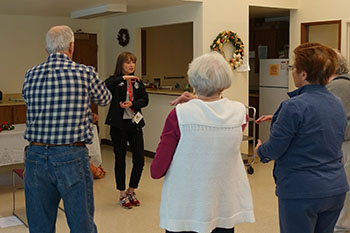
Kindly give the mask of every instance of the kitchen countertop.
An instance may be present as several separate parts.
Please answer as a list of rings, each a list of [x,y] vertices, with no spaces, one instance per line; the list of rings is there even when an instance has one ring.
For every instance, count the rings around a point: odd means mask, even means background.
[[[4,94],[2,100],[0,100],[0,107],[3,106],[10,106],[25,105],[25,103],[23,99],[21,94],[20,93],[17,93],[13,94]]]
[[[180,96],[184,91],[177,90],[163,89],[147,88],[146,89],[147,93],[151,94],[166,95],[176,96]]]
[[[150,88],[146,88],[147,93],[151,94],[166,95],[176,96],[180,96],[184,91],[177,90],[161,89]],[[260,94],[252,92],[254,93],[249,93],[249,97],[259,97],[259,95]]]

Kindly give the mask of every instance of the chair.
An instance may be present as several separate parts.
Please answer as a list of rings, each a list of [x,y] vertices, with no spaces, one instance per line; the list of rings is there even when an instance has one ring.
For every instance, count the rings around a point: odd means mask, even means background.
[[[12,211],[13,216],[17,217],[26,227],[28,227],[27,223],[21,218],[16,214],[16,201],[15,196],[16,190],[23,189],[22,187],[17,187],[16,182],[16,177],[20,178],[22,181],[24,178],[24,169],[14,169],[12,170],[13,192],[13,213]]]

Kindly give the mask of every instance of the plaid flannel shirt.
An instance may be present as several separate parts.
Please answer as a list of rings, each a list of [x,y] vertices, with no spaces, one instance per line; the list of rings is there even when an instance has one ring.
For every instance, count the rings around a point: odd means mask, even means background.
[[[30,142],[38,142],[52,144],[66,144],[83,141],[90,144],[93,136],[92,123],[92,117],[90,105],[91,101],[99,105],[105,106],[111,102],[112,97],[104,82],[99,78],[93,67],[89,67],[72,61],[67,55],[60,53],[54,53],[49,55],[47,61],[27,71],[23,87],[22,94],[27,106],[27,118],[26,122],[27,128],[25,132],[24,138]]]

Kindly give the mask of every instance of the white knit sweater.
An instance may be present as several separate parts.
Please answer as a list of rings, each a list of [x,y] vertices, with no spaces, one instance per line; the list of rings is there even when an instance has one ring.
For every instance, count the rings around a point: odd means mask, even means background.
[[[242,125],[246,120],[246,109],[241,103],[232,101],[225,98],[214,102],[206,102],[196,99],[177,106],[176,110],[181,136],[172,161],[164,179],[160,215],[160,226],[170,231],[192,231],[200,233],[209,233],[217,227],[230,228],[242,222],[255,222],[254,216],[251,192],[247,176],[240,152],[240,146],[242,139]]]

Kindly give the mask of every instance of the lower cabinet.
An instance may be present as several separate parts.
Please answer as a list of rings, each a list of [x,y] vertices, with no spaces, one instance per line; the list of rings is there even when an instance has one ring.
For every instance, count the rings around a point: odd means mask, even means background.
[[[26,122],[26,105],[15,105],[11,106],[0,106],[0,122],[6,121],[12,124],[22,124]]]

